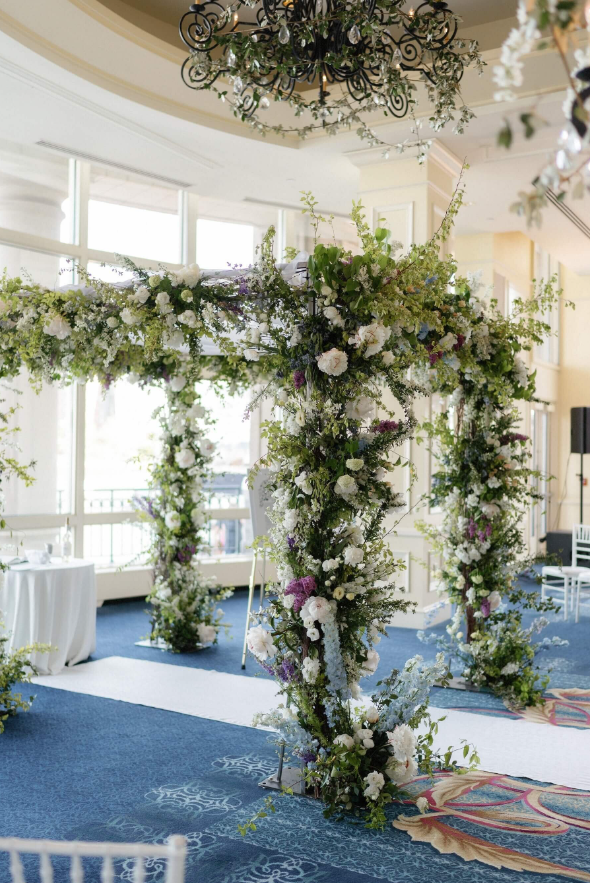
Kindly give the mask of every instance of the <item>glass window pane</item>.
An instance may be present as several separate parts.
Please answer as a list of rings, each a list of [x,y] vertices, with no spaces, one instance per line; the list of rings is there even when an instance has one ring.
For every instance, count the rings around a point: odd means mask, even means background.
[[[145,182],[130,175],[92,167],[91,174],[88,227],[88,244],[90,248],[121,254],[170,262],[178,262],[180,253],[180,231],[178,213],[178,190]]]
[[[5,270],[9,276],[21,276],[25,282],[28,278],[33,282],[51,289],[58,288],[72,283],[73,263],[67,259],[58,256],[2,244],[0,242],[0,273]]]
[[[89,261],[87,265],[87,271],[93,277],[102,281],[114,283],[124,282],[133,278],[133,273],[125,268],[98,262]]]
[[[64,514],[72,512],[72,491],[74,446],[75,386],[60,388],[48,384],[43,386],[39,395],[33,390],[24,372],[13,382],[7,382],[0,391],[0,395],[4,400],[0,406],[3,410],[14,405],[19,409],[9,419],[9,428],[20,427],[15,439],[21,451],[15,451],[14,455],[23,465],[35,461],[31,471],[35,478],[34,484],[27,488],[22,480],[15,477],[8,479],[3,485],[6,498],[6,515]]]
[[[247,267],[254,262],[254,227],[246,224],[238,224],[199,218],[197,222],[197,243],[196,248],[197,262],[202,269],[222,269],[235,265]]]
[[[0,226],[64,242],[73,242],[72,203],[70,197],[70,160],[66,157],[41,148],[1,140],[0,145]]]
[[[151,458],[159,453],[159,424],[153,416],[154,410],[165,402],[164,390],[143,388],[122,379],[105,391],[98,382],[88,383],[86,389],[86,440],[84,485],[85,511],[92,513],[131,511],[130,500],[136,491],[146,491],[148,480],[148,468]]]

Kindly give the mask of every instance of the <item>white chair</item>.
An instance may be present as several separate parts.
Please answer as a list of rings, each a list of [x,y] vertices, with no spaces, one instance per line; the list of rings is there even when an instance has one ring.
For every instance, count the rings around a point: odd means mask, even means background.
[[[271,527],[271,523],[267,513],[272,503],[270,495],[267,489],[267,483],[271,474],[269,469],[260,469],[254,479],[253,486],[249,491],[249,497],[253,536],[253,540],[268,536]],[[255,548],[250,579],[247,611],[241,668],[246,669],[247,645],[247,637],[250,621],[250,617],[256,581],[256,572],[259,554],[259,550]],[[260,607],[262,608],[264,600],[266,560],[266,549],[262,549],[262,570],[260,588]]]
[[[573,526],[572,535],[572,566],[546,566],[542,568],[542,598],[545,599],[548,591],[552,594],[555,592],[563,594],[563,603],[564,619],[567,621],[570,604],[575,608],[575,621],[579,622],[579,605],[580,581],[585,582],[590,576],[590,526],[578,524]]]
[[[11,879],[12,883],[26,883],[21,855],[32,854],[39,856],[39,875],[42,883],[54,883],[54,871],[50,856],[65,856],[70,858],[69,878],[72,883],[84,883],[84,871],[82,859],[86,857],[98,857],[103,859],[100,875],[101,883],[114,883],[114,859],[135,858],[133,879],[134,883],[143,883],[145,876],[144,858],[167,859],[166,883],[184,883],[184,878],[187,843],[186,839],[179,835],[174,835],[164,844],[151,844],[107,843],[76,841],[59,841],[13,838],[0,838],[0,852],[5,851],[9,853]],[[62,883],[64,877],[60,875],[57,883]]]

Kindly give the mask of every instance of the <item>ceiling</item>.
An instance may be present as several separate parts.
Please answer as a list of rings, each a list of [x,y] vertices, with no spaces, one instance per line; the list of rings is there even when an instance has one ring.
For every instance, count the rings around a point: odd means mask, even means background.
[[[189,10],[190,0],[99,0],[103,5],[138,27],[175,45],[182,46],[178,33],[178,24],[181,17]],[[463,27],[467,29],[512,17],[515,9],[515,0],[496,0],[492,3],[487,0],[453,0],[449,4],[453,11],[463,19]],[[409,8],[412,4],[408,1],[405,5]],[[418,0],[413,5],[420,4]]]
[[[301,190],[313,190],[324,213],[347,214],[358,190],[359,171],[353,159],[365,149],[354,133],[344,133],[335,138],[318,137],[302,143],[258,138],[234,123],[224,107],[214,101],[215,115],[197,112],[208,97],[190,92],[179,82],[177,53],[159,53],[159,40],[133,41],[96,13],[120,0],[53,0],[50,12],[0,0],[0,115],[3,137],[32,149],[39,141],[53,142],[138,171],[184,181],[202,200],[202,214],[245,220],[259,216],[263,223],[276,207],[298,207]],[[534,86],[544,93],[537,106],[549,123],[544,135],[530,143],[517,138],[511,152],[496,148],[496,135],[507,109],[492,101],[491,69],[498,52],[490,51],[485,75],[465,82],[466,101],[476,109],[477,117],[461,137],[445,129],[435,137],[461,160],[465,157],[472,166],[466,176],[467,202],[457,220],[457,233],[524,231],[578,273],[590,273],[590,244],[587,238],[554,208],[547,211],[542,229],[527,231],[524,222],[509,211],[519,190],[526,189],[554,142],[560,125],[562,96],[546,58],[532,59]],[[505,17],[517,1],[454,0],[453,6],[479,27],[492,15]],[[410,122],[387,120],[379,124],[379,135],[391,144],[411,137]],[[125,0],[153,12],[178,14],[179,0]],[[23,40],[24,23],[9,33],[5,23],[16,11],[30,17],[24,24],[41,31],[42,40]],[[109,199],[118,197],[110,173],[93,181],[93,189]],[[589,201],[572,203],[572,208],[590,226]],[[126,75],[141,83],[125,90],[120,85]],[[60,52],[46,52],[46,44],[61,42]],[[530,106],[530,98],[524,97],[511,111]],[[95,76],[98,63],[103,62],[108,75]],[[505,36],[510,23],[499,24],[497,31]],[[73,50],[78,51],[83,61],[71,62]],[[151,99],[161,85],[162,100]],[[97,55],[91,58],[92,46],[97,46]]]

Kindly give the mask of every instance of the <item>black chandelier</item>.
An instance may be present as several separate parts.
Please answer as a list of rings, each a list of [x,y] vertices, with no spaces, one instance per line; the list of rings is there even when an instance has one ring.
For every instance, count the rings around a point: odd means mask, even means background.
[[[416,80],[423,80],[433,106],[432,122],[441,127],[453,116],[464,70],[471,62],[481,64],[476,44],[457,39],[458,20],[443,0],[431,0],[404,12],[405,0],[237,0],[226,6],[216,0],[193,4],[180,21],[180,36],[191,53],[182,66],[182,78],[189,88],[212,90],[231,105],[234,114],[260,131],[295,132],[303,136],[320,126],[334,132],[343,126],[359,125],[361,137],[368,137],[366,127],[358,114],[379,109],[393,117],[404,118],[415,102]],[[270,106],[270,100],[287,102],[299,116],[308,111],[313,121],[289,128],[263,123],[259,113]],[[462,116],[466,122],[472,113],[462,106]]]

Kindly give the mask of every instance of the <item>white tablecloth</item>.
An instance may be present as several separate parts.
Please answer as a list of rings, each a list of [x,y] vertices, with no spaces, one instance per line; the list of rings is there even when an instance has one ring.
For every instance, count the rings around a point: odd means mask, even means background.
[[[93,563],[75,559],[66,564],[58,560],[43,566],[17,565],[4,573],[4,583],[0,590],[0,608],[6,631],[11,633],[7,647],[13,650],[34,642],[50,644],[57,648],[53,653],[31,653],[31,660],[41,674],[58,674],[66,664],[70,666],[87,659],[96,647],[96,583]]]

